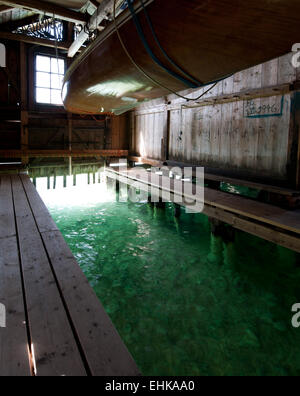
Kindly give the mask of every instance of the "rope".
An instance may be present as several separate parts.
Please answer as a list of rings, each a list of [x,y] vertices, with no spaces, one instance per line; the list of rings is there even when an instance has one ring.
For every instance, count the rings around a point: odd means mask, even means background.
[[[192,81],[196,84],[195,88],[200,87],[198,86],[203,86],[203,82],[201,82],[195,79],[171,59],[164,49],[160,43],[155,31],[151,20],[144,4],[143,0],[140,0],[140,4],[141,3],[149,26],[155,41],[157,45],[167,60],[180,72],[185,75],[188,79]]]
[[[128,7],[130,11],[137,30],[139,36],[147,52],[154,62],[169,74],[190,88],[198,88],[200,84],[197,84],[193,83],[165,66],[156,56],[151,49],[144,34],[143,29],[136,14],[132,5],[132,0],[128,0]]]
[[[200,99],[215,87],[219,82],[224,80],[226,77],[219,80],[213,83],[209,83],[202,86],[206,86],[210,84],[213,84],[210,88],[195,99],[192,99],[179,94],[175,91],[161,83],[152,77],[138,65],[128,51],[126,46],[121,36],[118,25],[116,19],[116,6],[117,0],[114,0],[113,13],[113,18],[115,29],[116,32],[121,45],[124,51],[132,63],[139,71],[141,73],[154,84],[165,90],[166,90],[172,94],[187,101],[196,101]]]

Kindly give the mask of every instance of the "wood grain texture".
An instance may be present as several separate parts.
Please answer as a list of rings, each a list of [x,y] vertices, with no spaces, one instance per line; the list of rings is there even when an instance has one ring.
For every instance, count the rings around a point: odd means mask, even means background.
[[[53,231],[59,231],[55,223],[47,209],[44,203],[41,199],[36,189],[29,179],[27,175],[20,175],[24,190],[30,203],[34,216],[36,222],[40,232]]]
[[[13,204],[12,196],[11,181],[9,176],[4,175],[0,175],[0,239],[3,238],[10,237],[16,235]]]
[[[147,8],[155,30],[162,46],[171,58],[192,76],[201,82],[208,83],[288,53],[299,37],[300,5],[298,0],[252,0],[251,4],[241,0],[208,0],[200,4],[198,0],[174,0],[170,2],[163,0],[154,0]],[[66,108],[73,112],[123,112],[148,99],[161,98],[171,92],[152,81],[139,71],[126,54],[120,43],[113,22],[73,64],[67,74],[68,92],[65,101]],[[155,63],[144,47],[128,9],[118,17],[121,36],[128,52],[133,58],[136,64],[163,86],[177,92],[187,88],[183,82],[175,78]],[[155,43],[142,10],[138,15],[146,38],[155,56],[173,71],[178,71],[165,59]],[[253,86],[259,84],[260,72],[253,74]],[[278,74],[284,79],[289,78],[284,71]],[[138,12],[141,8],[138,1],[134,2]]]
[[[28,348],[28,341],[26,329],[26,320],[24,303],[22,289],[21,275],[19,261],[18,246],[16,237],[8,237],[10,238],[0,239],[0,302],[6,307],[6,328],[0,328],[0,376],[31,376],[29,361]]]
[[[166,98],[151,101],[141,105],[133,112],[133,116],[137,121],[134,128],[135,139],[130,148],[130,152],[137,156],[151,159],[162,160],[160,147],[153,145],[153,140],[158,131],[153,124],[157,114],[165,114],[170,111],[170,131],[168,152],[170,161],[198,164],[207,167],[234,174],[239,178],[246,177],[260,179],[264,182],[270,178],[270,184],[284,184],[295,189],[296,182],[289,177],[289,167],[296,167],[296,163],[290,164],[291,143],[298,132],[291,124],[292,114],[293,109],[292,104],[293,93],[289,90],[297,78],[296,69],[291,66],[292,53],[283,56],[235,74],[220,83],[211,91],[198,101],[186,102],[171,95]],[[141,128],[137,127],[140,119],[144,119],[143,138],[143,145],[139,135]],[[206,91],[202,88],[190,97],[199,95]]]
[[[77,263],[64,240],[60,232],[47,232],[42,234],[46,249],[49,256],[73,322],[79,339],[89,365],[91,371],[94,376],[132,376],[139,375],[139,371],[135,363],[97,297]]]
[[[29,325],[32,342],[35,352],[37,371],[37,376],[85,376],[86,372],[65,311],[44,247],[20,179],[18,176],[12,176],[12,183],[18,236],[19,240],[21,261],[24,279],[26,299],[27,301]]]
[[[207,188],[205,188],[204,195],[204,203],[207,205],[225,210],[232,213],[241,215],[261,222],[270,225],[277,227],[282,230],[290,231],[296,234],[300,234],[300,211],[291,211],[283,209],[267,204],[259,202],[243,197]],[[150,173],[140,168],[135,169],[131,169],[126,172],[120,172],[120,174],[124,175],[130,179],[137,180],[149,185]],[[172,185],[173,182],[168,177],[157,175],[151,172],[151,184],[162,189],[162,185],[169,186],[168,190],[173,190]],[[196,194],[195,199],[200,202],[202,201],[202,197]],[[109,172],[117,172],[110,169]],[[176,189],[172,192],[176,193]]]
[[[276,207],[229,194],[206,188],[205,187],[204,200],[204,208],[203,213],[209,216],[227,223],[238,229],[293,250],[300,253],[300,211],[287,211]],[[171,192],[170,200],[174,202],[184,202],[178,200],[182,195],[183,187],[173,181],[168,185],[168,181],[166,177],[153,174],[151,179],[149,173],[140,168],[132,169],[127,172],[119,172],[111,169],[107,169],[107,173],[117,174],[121,182],[132,186],[134,182],[134,188],[138,188],[149,193],[149,186],[156,189],[157,195],[163,197],[163,191]],[[196,195],[196,200],[201,201],[201,197]],[[185,198],[190,198],[188,194],[184,194]],[[286,231],[292,231],[292,234]],[[186,204],[182,203],[183,207]]]

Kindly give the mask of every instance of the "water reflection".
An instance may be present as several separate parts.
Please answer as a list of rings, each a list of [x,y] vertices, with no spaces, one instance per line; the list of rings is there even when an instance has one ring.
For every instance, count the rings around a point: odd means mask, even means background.
[[[242,232],[236,232],[235,240],[228,242],[212,234],[208,218],[200,214],[187,214],[181,210],[181,216],[176,218],[173,204],[167,204],[164,209],[154,207],[146,203],[115,202],[116,194],[104,183],[94,183],[91,176],[89,185],[87,174],[77,175],[76,186],[67,177],[67,188],[63,188],[63,180],[57,178],[55,191],[53,187],[54,180],[50,178],[50,191],[45,177],[36,181],[37,187],[80,265],[145,376],[148,375],[300,375],[300,331],[291,327],[291,306],[300,300],[300,255]]]

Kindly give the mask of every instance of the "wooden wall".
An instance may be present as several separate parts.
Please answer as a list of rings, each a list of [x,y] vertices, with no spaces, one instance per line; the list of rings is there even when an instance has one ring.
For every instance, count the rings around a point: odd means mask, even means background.
[[[296,81],[300,79],[300,70],[295,69],[291,63],[292,54],[283,57],[236,74],[220,83],[212,90],[197,102],[193,101],[188,102],[173,95],[144,104],[131,113],[131,151],[132,155],[159,160],[166,160],[183,163],[201,164],[218,172],[252,178],[292,185],[296,183],[298,138],[298,123],[294,121],[299,108],[297,104]],[[195,99],[208,88],[195,91],[188,91],[183,94]]]
[[[20,112],[17,107],[17,105],[20,101],[20,66],[19,47],[19,43],[2,42],[6,47],[6,68],[0,68],[0,146],[4,149],[20,149],[20,124],[13,122],[6,122],[5,118],[10,121],[13,121],[20,118]]]
[[[128,149],[127,124],[127,117],[113,118],[103,115],[98,116],[88,115],[76,115],[68,113],[62,107],[36,104],[34,97],[34,81],[35,77],[34,68],[35,53],[41,53],[54,55],[56,51],[52,49],[28,45],[23,43],[1,40],[6,47],[7,55],[7,68],[0,68],[0,150],[36,149],[59,150],[70,149],[69,141],[72,140],[72,150],[95,150]],[[66,53],[60,52],[59,55],[66,57]]]

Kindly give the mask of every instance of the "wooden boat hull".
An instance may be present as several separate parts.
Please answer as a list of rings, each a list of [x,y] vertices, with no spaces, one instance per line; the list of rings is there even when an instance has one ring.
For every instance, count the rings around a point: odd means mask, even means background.
[[[300,0],[252,0],[248,2],[241,0],[156,0],[148,1],[144,0],[148,14],[161,45],[172,60],[194,78],[204,84],[227,77],[231,74],[290,52],[294,43],[300,42]],[[117,35],[114,23],[104,30],[92,45],[78,57],[66,74],[64,86],[64,104],[67,110],[76,113],[100,113],[109,112],[120,114],[145,101],[161,97],[170,93],[168,89],[178,92],[188,88],[186,84],[179,80],[159,66],[147,52],[138,32],[130,11],[126,10],[117,19],[120,34],[127,50],[134,62],[156,81],[160,84],[154,83],[135,66],[124,50]],[[155,56],[171,71],[178,72],[164,57],[153,37],[140,1],[136,0],[134,6],[146,39]]]

